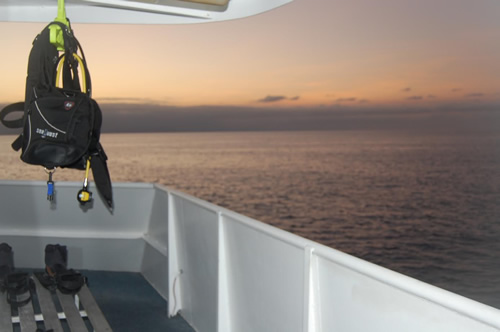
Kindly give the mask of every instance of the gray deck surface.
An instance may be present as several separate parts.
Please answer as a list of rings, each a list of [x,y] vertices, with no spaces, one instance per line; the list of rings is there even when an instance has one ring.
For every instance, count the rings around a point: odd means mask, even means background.
[[[115,332],[135,332],[139,331],[150,332],[162,331],[183,332],[194,332],[194,329],[186,323],[182,317],[178,316],[169,319],[167,315],[167,303],[139,273],[110,272],[92,271],[81,271],[88,279],[88,286],[91,292],[111,327]]]

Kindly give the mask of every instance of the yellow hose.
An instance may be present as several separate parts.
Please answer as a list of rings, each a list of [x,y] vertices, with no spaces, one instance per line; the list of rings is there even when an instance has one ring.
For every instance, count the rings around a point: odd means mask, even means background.
[[[74,58],[77,60],[81,68],[82,76],[82,92],[86,92],[86,81],[85,68],[83,62],[83,60],[75,53],[73,53]],[[59,84],[59,78],[61,77],[62,71],[62,66],[64,62],[65,58],[65,55],[63,55],[59,62],[57,67],[56,78],[56,87],[60,87]]]
[[[90,161],[91,157],[89,155],[89,159],[88,157],[86,165],[85,178],[87,179],[89,175],[90,165]]]

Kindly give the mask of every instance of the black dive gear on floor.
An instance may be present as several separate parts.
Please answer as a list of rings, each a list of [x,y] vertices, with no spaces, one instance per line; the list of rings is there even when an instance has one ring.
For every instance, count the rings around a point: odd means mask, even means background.
[[[67,269],[67,265],[68,255],[66,246],[48,244],[45,249],[45,261],[46,267],[44,272],[37,272],[35,275],[43,286],[52,291],[58,290],[62,293],[67,294],[76,294],[87,281],[85,277],[80,273],[72,269]],[[12,248],[6,243],[0,243],[0,292],[6,292],[7,302],[13,306],[20,307],[30,302],[32,293],[35,289],[35,285],[29,274],[24,272],[15,272]]]
[[[20,307],[28,303],[31,299],[31,291],[35,285],[27,273],[21,272],[14,272],[14,264],[12,248],[6,243],[0,243],[0,290],[7,293],[7,302],[13,306]]]
[[[85,170],[89,160],[93,172],[95,184],[107,206],[111,209],[113,204],[111,181],[107,165],[107,157],[99,141],[102,121],[102,113],[96,101],[91,98],[91,81],[84,54],[70,27],[59,22],[52,22],[35,38],[28,62],[28,74],[26,82],[25,101],[9,105],[0,112],[0,120],[7,128],[24,128],[21,134],[11,146],[17,151],[22,150],[21,159],[28,164],[40,165],[52,171],[57,167]],[[55,25],[61,29],[64,41],[64,53],[59,56],[59,50],[50,41],[50,27]],[[16,111],[23,112],[22,119],[6,119],[7,115]],[[52,199],[53,195],[49,186],[48,200]]]
[[[72,269],[67,269],[67,259],[68,255],[66,246],[62,246],[58,244],[48,244],[45,249],[45,261],[46,267],[45,272],[39,273],[35,273],[35,275],[44,287],[50,290],[55,290],[56,288],[64,294],[76,294],[86,282],[85,277],[78,272]]]

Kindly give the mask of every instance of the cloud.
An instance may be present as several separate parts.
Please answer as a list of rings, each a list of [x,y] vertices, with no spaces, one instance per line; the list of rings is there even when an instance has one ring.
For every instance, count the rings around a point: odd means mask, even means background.
[[[99,98],[95,98],[100,102],[105,103],[124,103],[143,104],[159,104],[159,102],[160,101],[149,98],[127,97],[97,97]]]
[[[455,88],[451,89],[451,92],[458,92],[462,90],[461,88]]]
[[[269,95],[264,98],[258,100],[258,102],[265,103],[269,103],[276,102],[287,99],[287,97],[285,96],[277,96]]]
[[[410,100],[416,101],[417,100],[421,100],[424,98],[421,96],[412,96],[405,99]]]
[[[404,106],[384,107],[368,106],[372,104],[360,104],[358,99],[356,103],[329,105],[314,107],[290,107],[276,108],[271,105],[258,107],[228,106],[219,105],[183,107],[167,105],[117,103],[104,103],[100,105],[103,112],[103,133],[122,132],[196,132],[219,131],[310,130],[386,130],[406,128],[410,130],[434,130],[441,131],[445,128],[452,130],[498,131],[498,122],[500,118],[500,109],[498,104],[482,105],[478,106],[463,102],[436,108],[420,107],[420,103],[408,103]],[[20,129],[9,130],[0,125],[0,134],[19,135]]]
[[[465,96],[465,97],[470,98],[474,98],[486,96],[482,93],[471,93],[466,95]]]
[[[296,96],[288,98],[288,97],[280,95],[269,95],[264,98],[257,100],[258,102],[265,103],[269,103],[276,102],[284,100],[288,100],[295,101],[300,99],[300,96]]]
[[[437,97],[434,95],[431,94],[427,95],[428,100],[429,99],[433,99]]]
[[[395,108],[391,110],[386,108],[367,107],[356,103],[347,105],[334,105],[314,108],[292,107],[277,109],[273,107],[211,106],[181,107],[155,105],[109,104],[103,105],[103,132],[182,132],[205,131],[237,131],[260,130],[334,130],[369,129],[421,128],[426,130],[432,126],[441,131],[444,123],[454,122],[448,127],[451,129],[469,125],[478,130],[477,121],[466,121],[471,116],[478,117],[476,107],[468,108],[461,112],[455,105],[442,109],[438,112],[432,109]],[[481,113],[485,117],[484,125],[497,130],[496,124],[500,118],[500,112],[497,105],[490,111],[486,110]],[[123,109],[131,111],[123,113]]]
[[[401,90],[403,92],[409,92],[413,89],[411,87],[407,87]]]
[[[348,98],[339,98],[335,101],[340,102],[354,102],[358,99],[355,97],[350,97]]]
[[[368,103],[371,102],[367,99],[360,99],[359,102],[361,104]]]

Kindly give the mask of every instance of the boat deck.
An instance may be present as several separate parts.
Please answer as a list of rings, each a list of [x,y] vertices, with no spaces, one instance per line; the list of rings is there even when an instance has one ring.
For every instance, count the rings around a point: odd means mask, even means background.
[[[194,331],[181,316],[177,316],[170,319],[167,316],[167,303],[151,286],[140,273],[92,271],[81,271],[88,279],[88,287],[107,321],[103,326],[109,325],[113,331],[169,331],[190,332]],[[60,319],[63,331],[90,331],[94,330],[86,318],[83,325],[70,327],[65,319]],[[13,315],[12,331],[22,331],[32,328],[20,319]],[[30,304],[23,307],[23,312],[29,306],[27,311],[32,313],[31,318],[32,324],[36,324],[33,318],[33,309]],[[37,320],[36,327],[43,331],[47,328],[41,320]],[[41,297],[37,296],[38,300],[33,303],[35,314],[41,310],[36,307]],[[7,317],[2,317],[3,322]]]
[[[83,210],[73,196],[81,189],[81,183],[57,183],[57,204],[47,204],[46,198],[47,182],[0,181],[0,199],[1,223],[0,242],[8,243],[13,249],[16,267],[36,269],[44,266],[44,246],[59,243],[68,246],[69,267],[80,270],[89,280],[88,286],[113,331],[196,331],[205,332],[262,331],[311,332],[316,330],[351,332],[363,331],[452,332],[463,331],[486,332],[500,331],[500,310],[400,274],[185,194],[154,184],[132,183],[112,184],[117,207],[111,214],[97,198],[91,208]],[[184,318],[167,318],[179,314]],[[128,271],[123,273],[95,271]]]
[[[113,331],[146,331],[151,332],[162,331],[185,332],[194,332],[194,330],[183,318],[178,315],[169,319],[167,315],[167,303],[153,288],[144,278],[140,273],[120,272],[86,271],[81,272],[88,278],[88,286],[97,302],[104,314]]]

